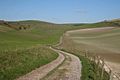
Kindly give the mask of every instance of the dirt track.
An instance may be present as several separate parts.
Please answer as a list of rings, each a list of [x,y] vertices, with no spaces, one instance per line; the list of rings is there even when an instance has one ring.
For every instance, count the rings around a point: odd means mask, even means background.
[[[62,65],[61,65],[53,72],[49,75],[47,76],[43,79],[41,80],[80,80],[81,74],[81,66],[82,68],[81,63],[78,57],[75,56],[66,52],[65,52],[58,50],[56,51],[63,54],[64,54],[66,58]]]
[[[39,80],[46,76],[47,74],[59,65],[63,62],[65,58],[63,54],[58,53],[59,55],[59,57],[55,60],[41,67],[36,69],[29,73],[15,80]],[[53,48],[52,50],[54,50]]]
[[[81,66],[82,68],[81,63],[79,59],[79,58],[71,54],[58,50],[54,49],[50,47],[52,50],[56,51],[59,55],[59,57],[55,60],[50,63],[43,66],[34,70],[31,72],[15,80],[39,80],[45,77],[46,77],[46,75],[59,66],[59,69],[64,70],[63,72],[67,71],[67,73],[63,74],[62,79],[63,80],[80,80],[81,72]],[[55,76],[51,76],[52,78],[57,77],[57,79],[46,79],[49,80],[61,80],[61,77]],[[59,65],[62,63],[62,61],[64,65]],[[63,61],[65,60],[65,64]],[[65,58],[66,56],[66,60]],[[59,73],[58,71],[57,73]],[[65,65],[67,66],[64,66]]]

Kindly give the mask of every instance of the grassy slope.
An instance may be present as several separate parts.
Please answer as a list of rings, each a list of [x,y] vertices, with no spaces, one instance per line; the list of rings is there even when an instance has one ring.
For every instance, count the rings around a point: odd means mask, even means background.
[[[6,32],[12,30],[11,28],[3,26],[4,25],[0,25],[0,32]]]
[[[34,21],[31,20],[29,21],[12,22],[8,22],[15,27],[17,27],[17,28],[22,25],[22,26],[26,26],[30,25],[30,28],[29,28],[25,30],[18,30],[20,31],[11,30],[7,32],[0,32],[0,38],[1,36],[0,41],[1,41],[0,44],[1,45],[0,48],[1,49],[3,50],[7,48],[9,49],[10,47],[10,49],[13,48],[13,49],[16,48],[27,47],[27,46],[29,47],[30,45],[43,44],[47,45],[50,44],[55,44],[59,42],[59,39],[62,34],[66,31],[68,30],[75,29],[79,28],[80,27],[76,27],[70,26],[60,25],[49,23],[37,21]],[[19,22],[19,26],[18,24]],[[4,45],[5,44],[7,45]]]
[[[6,25],[1,25],[0,30],[5,30],[5,32],[1,31],[0,32],[0,58],[0,70],[1,68],[0,74],[1,74],[0,78],[5,80],[6,79],[12,79],[24,74],[28,72],[37,67],[39,66],[37,65],[42,65],[47,63],[51,61],[57,57],[58,56],[52,53],[54,52],[49,51],[49,49],[45,47],[44,46],[44,50],[42,47],[38,47],[41,49],[37,51],[38,55],[42,55],[41,58],[43,58],[43,60],[40,59],[39,56],[35,55],[36,53],[34,55],[34,49],[36,49],[37,48],[31,49],[33,53],[28,54],[29,50],[25,48],[30,48],[31,46],[35,46],[39,44],[39,45],[43,46],[44,45],[54,44],[58,43],[59,39],[59,38],[65,31],[70,30],[82,28],[86,28],[88,25],[92,25],[92,24],[84,25],[78,26],[80,25],[59,25],[43,22],[38,21],[34,21],[30,20],[30,21],[11,22],[8,23],[14,27],[15,28],[10,28],[7,26],[6,28]],[[25,67],[28,63],[28,65],[30,64],[31,65],[32,63],[32,66],[26,69],[30,69],[28,70],[24,69],[24,67],[22,70],[22,67],[20,68],[21,65],[15,66],[15,68],[12,66],[16,64],[24,64],[20,61],[22,61],[26,63],[22,66]],[[39,63],[27,62],[27,61],[32,59],[31,55],[32,55],[36,56],[34,58],[36,62],[36,59]],[[25,30],[19,30],[17,31],[13,29],[19,29],[20,26],[28,28]],[[47,57],[43,55],[48,54],[49,56],[49,61],[48,59],[45,58]],[[40,62],[44,60],[48,60],[47,62],[42,62],[44,63]],[[18,57],[16,58],[12,58],[16,56]],[[9,73],[11,73],[11,74],[9,77]],[[17,48],[17,51],[13,51],[16,50]],[[9,65],[7,64],[10,63]],[[92,27],[94,26],[90,26]],[[8,70],[7,68],[8,66]],[[19,71],[18,69],[19,67]],[[47,51],[49,52],[46,52]],[[22,54],[23,53],[25,54]]]
[[[19,76],[29,72],[30,71],[45,64],[46,64],[51,61],[57,58],[58,55],[54,52],[53,52],[49,49],[47,47],[43,47],[43,46],[48,45],[50,45],[58,43],[60,36],[67,30],[75,29],[78,27],[70,27],[62,25],[62,26],[60,25],[49,23],[37,21],[31,21],[32,20],[28,21],[12,22],[9,22],[9,25],[12,25],[14,28],[9,27],[5,25],[1,25],[0,28],[0,30],[6,30],[3,32],[4,31],[0,31],[0,79],[5,80],[11,80]],[[25,31],[24,29],[20,30],[16,30],[14,29],[19,29],[20,26],[24,27],[28,27],[27,28]],[[37,46],[37,45],[41,46],[38,48],[32,46]],[[26,65],[30,67],[29,68],[27,67],[26,66]],[[30,48],[29,50],[26,48]],[[29,24],[29,28],[28,26]],[[32,47],[34,48],[31,48]],[[19,65],[16,65],[17,64]]]
[[[11,51],[8,50],[8,51],[1,52],[0,55],[0,80],[12,80],[22,75],[27,73],[36,68],[46,64],[57,58],[58,54],[57,54],[53,51],[46,47],[40,46],[36,46],[38,47],[33,47],[26,49],[18,49]]]
[[[120,27],[120,19],[117,19],[109,21],[104,21],[90,24],[69,24],[72,26],[82,26],[79,28],[83,28],[81,29],[86,28],[90,28],[103,27],[108,27],[112,26],[116,27]]]
[[[51,44],[57,41],[56,36],[53,36],[53,37],[53,39],[49,37],[51,37],[52,37],[52,35],[58,35],[59,36],[56,31],[50,32],[52,33],[45,31],[50,27],[46,27],[44,28],[45,23],[42,25],[38,23],[39,24],[38,27],[35,27],[31,25],[31,29],[17,31],[12,28],[9,27],[4,25],[0,25],[0,44],[0,80],[11,80],[15,79],[15,78],[27,73],[34,69],[50,62],[58,57],[58,55],[57,53],[42,45],[43,44]],[[14,27],[18,27],[20,25],[14,25],[13,23]],[[43,29],[40,28],[40,26],[43,26]],[[35,46],[39,44],[39,46]],[[32,24],[34,23],[29,22]],[[48,33],[50,33],[50,36],[49,35]],[[22,22],[21,24],[23,24]],[[26,25],[28,25],[27,23]],[[49,40],[46,40],[47,39]],[[34,46],[36,47],[33,47]]]

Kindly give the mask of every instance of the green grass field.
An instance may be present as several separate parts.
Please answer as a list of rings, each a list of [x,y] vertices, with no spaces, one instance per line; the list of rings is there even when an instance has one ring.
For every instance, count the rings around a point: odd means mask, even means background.
[[[34,47],[21,49],[17,49],[12,51],[11,50],[0,52],[0,80],[12,80],[29,72],[34,69],[46,64],[50,62],[58,57],[58,54],[48,48],[44,46],[45,47],[41,46],[36,46]]]
[[[65,31],[70,30],[77,29],[81,27],[77,27],[71,26],[61,25],[50,23],[38,21],[27,20],[29,21],[10,22],[9,23],[9,24],[16,28],[19,28],[22,24],[22,27],[28,27],[28,24],[29,26],[30,27],[25,30],[24,29],[22,30],[16,30],[12,28],[8,27],[5,26],[7,25],[0,25],[0,38],[1,36],[0,41],[0,46],[1,44],[0,48],[1,50],[10,49],[10,50],[16,48],[20,48],[27,47],[38,44],[48,45],[51,44],[57,44],[59,41],[60,36],[62,36]],[[6,32],[3,32],[4,31]]]
[[[5,24],[0,25],[0,80],[12,80],[31,71],[36,68],[46,64],[50,62],[58,57],[57,53],[52,51],[48,48],[47,49],[47,45],[53,45],[58,43],[59,41],[60,35],[61,37],[63,33],[68,30],[75,29],[78,27],[73,27],[69,26],[61,25],[50,23],[38,21],[34,21],[30,20],[28,21],[10,22],[8,22],[10,26],[9,26]],[[19,31],[19,27],[26,27],[26,29],[20,29]],[[25,67],[28,66],[30,67]]]

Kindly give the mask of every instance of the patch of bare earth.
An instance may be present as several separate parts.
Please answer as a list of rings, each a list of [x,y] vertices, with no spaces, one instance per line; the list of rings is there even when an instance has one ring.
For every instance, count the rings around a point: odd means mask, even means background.
[[[81,32],[93,32],[104,31],[114,29],[116,27],[102,27],[100,28],[89,28],[76,30],[68,31],[66,32],[68,33]]]
[[[79,59],[79,58],[71,54],[61,51],[58,50],[58,52],[59,52],[65,55],[66,58],[64,62],[56,69],[49,75],[42,79],[43,80],[80,80],[81,74],[81,66],[82,68],[81,63]]]

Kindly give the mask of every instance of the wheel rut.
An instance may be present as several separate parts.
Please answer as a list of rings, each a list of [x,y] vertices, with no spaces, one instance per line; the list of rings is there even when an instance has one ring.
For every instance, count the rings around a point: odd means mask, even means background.
[[[78,57],[66,52],[58,50],[55,50],[59,53],[64,54],[64,55],[66,58],[64,62],[56,69],[49,75],[43,78],[42,80],[80,80],[81,75],[81,71],[82,65],[81,67],[81,62]]]

